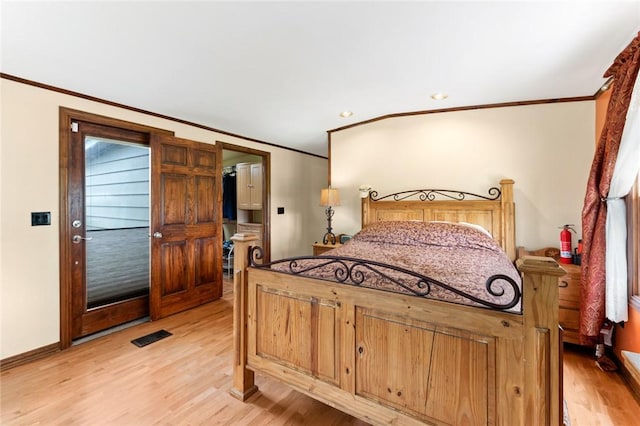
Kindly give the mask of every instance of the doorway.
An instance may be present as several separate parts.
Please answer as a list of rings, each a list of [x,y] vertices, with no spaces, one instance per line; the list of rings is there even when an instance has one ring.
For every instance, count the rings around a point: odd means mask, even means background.
[[[230,271],[232,267],[232,245],[229,239],[235,232],[255,234],[259,239],[255,243],[263,249],[263,255],[262,262],[269,262],[271,258],[270,243],[270,152],[263,151],[221,142],[217,142],[222,148],[223,165],[222,169],[223,181],[223,232],[226,246],[224,254],[223,267],[226,271]]]
[[[222,275],[221,188],[221,146],[175,138],[172,132],[68,109],[60,108],[60,257],[61,349],[67,348],[77,339],[146,316],[154,320],[220,298],[222,291]]]

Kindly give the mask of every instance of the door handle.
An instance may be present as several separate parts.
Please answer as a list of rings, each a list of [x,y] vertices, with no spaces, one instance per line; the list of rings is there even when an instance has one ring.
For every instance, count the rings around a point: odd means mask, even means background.
[[[89,241],[92,240],[92,237],[83,237],[80,235],[75,235],[72,237],[72,241],[74,244],[78,244],[83,240]]]
[[[153,233],[153,237],[157,239],[161,239],[163,236],[161,232],[156,231],[156,232]]]

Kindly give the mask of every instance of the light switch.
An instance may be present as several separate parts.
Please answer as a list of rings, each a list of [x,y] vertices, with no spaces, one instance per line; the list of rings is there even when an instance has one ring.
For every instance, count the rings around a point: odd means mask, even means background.
[[[34,226],[51,225],[51,213],[49,212],[31,212],[31,225]]]

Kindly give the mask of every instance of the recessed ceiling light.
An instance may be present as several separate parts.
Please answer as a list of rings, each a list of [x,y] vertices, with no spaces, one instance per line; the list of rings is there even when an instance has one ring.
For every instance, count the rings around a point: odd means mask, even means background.
[[[342,117],[345,118],[349,117],[353,115],[353,112],[351,111],[344,111],[339,114],[341,118]]]
[[[442,100],[447,98],[448,96],[447,94],[443,93],[436,93],[431,95],[431,98],[435,100]]]

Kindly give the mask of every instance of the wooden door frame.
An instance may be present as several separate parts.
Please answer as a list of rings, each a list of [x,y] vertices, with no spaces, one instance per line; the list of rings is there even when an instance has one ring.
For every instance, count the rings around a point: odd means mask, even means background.
[[[263,239],[263,262],[269,262],[271,258],[270,241],[270,163],[270,152],[255,149],[236,145],[220,141],[216,141],[216,143],[221,145],[222,151],[227,150],[245,153],[262,157],[263,169],[262,202],[263,202],[262,209]]]
[[[153,127],[68,108],[60,106],[59,111],[59,241],[60,258],[59,256],[60,276],[60,349],[66,349],[70,347],[72,342],[72,273],[71,242],[72,228],[68,220],[69,212],[68,204],[71,197],[69,181],[71,126],[72,121],[88,122],[99,125],[118,128],[150,134],[157,133],[173,136],[175,132]]]

